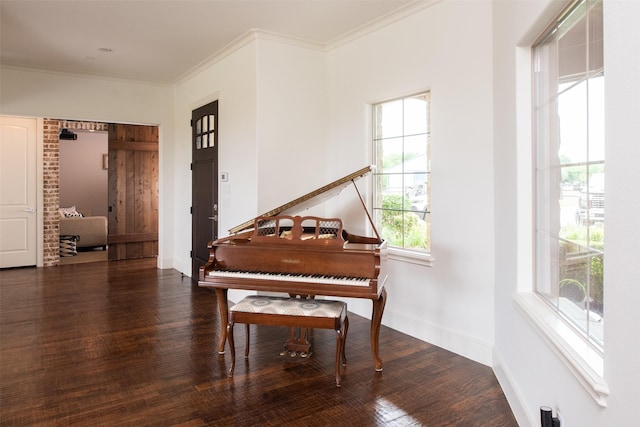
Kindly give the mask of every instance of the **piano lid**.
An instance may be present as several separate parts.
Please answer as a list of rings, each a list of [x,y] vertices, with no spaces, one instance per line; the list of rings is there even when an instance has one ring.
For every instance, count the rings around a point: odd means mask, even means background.
[[[283,205],[258,216],[260,217],[268,217],[280,215],[293,215],[306,209],[310,208],[338,195],[342,190],[358,179],[370,173],[375,168],[372,166],[367,166],[333,182]],[[254,226],[254,219],[252,219],[231,229],[228,231],[232,234],[248,229]]]

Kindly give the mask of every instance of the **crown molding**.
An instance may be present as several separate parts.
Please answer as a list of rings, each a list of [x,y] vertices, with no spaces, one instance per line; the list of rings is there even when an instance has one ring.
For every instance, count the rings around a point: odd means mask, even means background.
[[[325,46],[325,50],[330,51],[356,40],[366,35],[383,28],[414,14],[430,7],[447,0],[415,0],[403,7],[395,10],[379,18],[349,32],[344,34],[329,42]]]
[[[181,84],[210,67],[252,42],[261,40],[270,41],[287,44],[309,49],[324,51],[326,50],[325,45],[309,40],[290,36],[256,28],[247,31],[231,42],[178,78],[173,83],[174,86]]]
[[[8,63],[2,63],[0,66],[0,70],[10,70],[28,73],[35,73],[47,75],[85,79],[100,80],[105,81],[151,86],[169,88],[173,87],[170,83],[147,80],[131,77],[121,77],[107,76],[97,73],[61,70],[49,68],[42,68],[20,65],[16,65]]]
[[[260,40],[271,41],[324,52],[328,52],[396,22],[445,0],[414,0],[405,6],[338,37],[325,44],[260,29],[250,29],[240,36],[178,78],[173,83],[174,87],[186,81],[220,61],[251,42]]]

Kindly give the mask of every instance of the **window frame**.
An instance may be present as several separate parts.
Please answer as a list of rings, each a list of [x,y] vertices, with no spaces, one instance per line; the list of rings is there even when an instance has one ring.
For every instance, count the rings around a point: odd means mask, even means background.
[[[403,242],[402,246],[388,243],[388,253],[390,259],[426,266],[431,266],[434,260],[431,253],[431,235],[430,230],[431,216],[431,151],[430,147],[431,141],[431,91],[427,89],[404,96],[370,103],[371,130],[372,164],[376,165],[371,177],[372,198],[371,202],[374,222],[383,238],[383,233],[380,216],[385,209],[382,205],[382,198],[378,199],[379,193],[378,180],[385,176],[394,175],[406,175],[425,173],[425,182],[427,202],[424,213],[427,230],[428,248],[424,249],[408,247]],[[401,102],[420,97],[424,97],[427,103],[426,131],[422,133],[406,133],[403,125],[402,132],[391,137],[378,134],[378,122],[375,109],[386,104],[389,105],[395,102]],[[403,168],[401,172],[389,173],[389,171],[383,171],[379,164],[378,144],[395,138],[404,140],[417,135],[424,135],[426,142],[425,150],[427,166],[419,172],[405,172]],[[404,214],[417,212],[412,208],[404,208],[397,210]],[[405,123],[405,114],[403,109],[401,121]],[[403,145],[402,152],[403,157],[407,152]],[[403,180],[403,192],[407,189]],[[404,166],[404,161],[399,164]]]
[[[536,292],[536,196],[535,100],[534,71],[534,45],[544,38],[540,36],[529,45],[517,46],[516,53],[517,120],[517,223],[517,290],[513,295],[515,306],[595,401],[602,407],[606,407],[609,388],[604,378],[604,356],[602,351],[586,341],[583,333],[566,321],[548,301]],[[541,34],[546,34],[568,10],[581,0],[576,0],[569,3],[554,19],[552,25],[548,26]]]
[[[593,236],[604,236],[604,214],[597,231],[586,208],[587,220],[576,225],[563,220],[563,210],[572,214],[571,207],[560,206],[573,201],[577,202],[575,218],[579,215],[583,197],[590,198],[597,191],[590,186],[591,175],[598,171],[604,180],[604,134],[599,135],[591,125],[604,117],[604,107],[599,108],[591,102],[598,96],[597,86],[604,92],[604,65],[602,61],[602,46],[596,30],[591,37],[593,11],[602,10],[602,0],[573,0],[532,45],[533,131],[534,215],[534,291],[554,309],[562,319],[577,330],[588,344],[598,351],[603,351],[603,314],[596,313],[594,300],[597,278],[591,272],[598,261],[601,273],[604,260],[604,243],[592,240]],[[585,188],[579,183],[577,191],[564,188],[564,176],[571,176],[571,172],[583,173]],[[576,295],[580,290],[585,296],[580,300],[571,294],[572,289]],[[599,190],[604,201],[604,185]],[[566,102],[570,102],[572,109],[567,109]],[[604,287],[602,275],[599,282]]]

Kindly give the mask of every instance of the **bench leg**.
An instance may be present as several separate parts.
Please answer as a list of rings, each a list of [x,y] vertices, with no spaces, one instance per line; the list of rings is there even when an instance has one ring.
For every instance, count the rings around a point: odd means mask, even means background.
[[[245,351],[245,358],[246,360],[249,356],[250,336],[250,324],[248,323],[246,323],[245,334],[246,332]]]
[[[347,362],[346,357],[346,349],[345,351],[346,346],[347,336],[349,324],[349,320],[347,315],[345,318],[344,327],[344,335],[342,349],[342,366],[346,366]]]
[[[341,388],[341,361],[342,365],[346,365],[345,347],[346,341],[346,336],[348,328],[348,317],[345,317],[344,325],[343,323],[341,330],[336,330],[336,355],[335,368],[336,386]]]
[[[233,320],[232,320],[228,323],[227,328],[227,339],[228,339],[231,356],[231,366],[229,370],[229,376],[232,377],[234,372],[235,364],[235,349],[233,332],[234,324]]]

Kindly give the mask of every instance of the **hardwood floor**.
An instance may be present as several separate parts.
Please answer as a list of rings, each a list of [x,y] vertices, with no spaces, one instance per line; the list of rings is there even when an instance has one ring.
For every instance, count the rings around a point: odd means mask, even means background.
[[[92,425],[271,426],[514,426],[518,425],[490,368],[383,326],[379,342],[385,371],[375,373],[369,347],[368,320],[352,314],[346,346],[347,365],[340,389],[334,385],[335,331],[314,330],[314,353],[310,359],[294,359],[279,355],[288,330],[276,327],[252,326],[250,359],[244,360],[244,327],[236,328],[237,363],[233,379],[226,377],[231,355],[217,355],[216,348],[219,325],[214,291],[200,288],[174,270],[156,270],[153,259],[0,270],[0,426]]]

